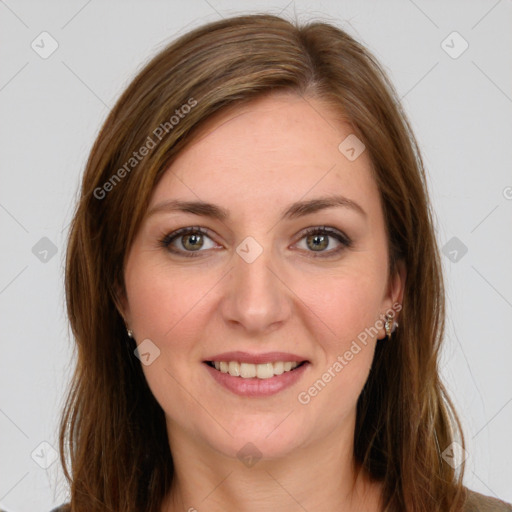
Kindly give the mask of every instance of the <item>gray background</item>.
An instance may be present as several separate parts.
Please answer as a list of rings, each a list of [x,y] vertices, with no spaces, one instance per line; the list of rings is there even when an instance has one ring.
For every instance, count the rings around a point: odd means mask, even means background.
[[[175,2],[91,1],[43,2],[0,0],[0,106],[1,110],[0,267],[1,348],[0,375],[0,505],[12,512],[45,511],[65,500],[66,489],[58,463],[51,464],[57,437],[57,420],[71,368],[72,346],[64,311],[62,282],[65,241],[80,177],[91,145],[111,106],[142,64],[178,35],[202,23],[237,13],[263,11],[335,22],[368,46],[388,71],[401,96],[420,143],[428,171],[439,244],[446,249],[443,258],[447,283],[448,315],[446,342],[442,360],[442,374],[463,419],[468,446],[466,485],[476,490],[512,502],[512,407],[511,338],[512,302],[512,0],[434,1],[277,1],[191,0]],[[46,30],[59,46],[46,60],[31,47],[32,42],[49,51],[51,39],[40,40]]]

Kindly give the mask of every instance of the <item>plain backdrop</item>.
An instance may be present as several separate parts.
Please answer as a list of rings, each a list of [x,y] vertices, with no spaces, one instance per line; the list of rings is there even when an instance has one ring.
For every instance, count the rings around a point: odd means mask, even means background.
[[[398,90],[419,141],[427,170],[447,285],[448,321],[441,373],[463,420],[467,443],[466,485],[477,491],[512,502],[512,370],[512,257],[512,4],[511,0],[417,1],[245,1],[225,0],[137,1],[89,0],[54,2],[4,0],[0,2],[0,178],[0,312],[0,506],[11,512],[47,511],[66,500],[66,488],[58,462],[53,462],[57,440],[57,423],[72,365],[72,346],[65,314],[63,296],[63,264],[67,231],[85,161],[100,126],[125,86],[147,60],[177,36],[205,22],[240,13],[269,12],[303,20],[316,19],[335,23],[365,44],[382,63]]]

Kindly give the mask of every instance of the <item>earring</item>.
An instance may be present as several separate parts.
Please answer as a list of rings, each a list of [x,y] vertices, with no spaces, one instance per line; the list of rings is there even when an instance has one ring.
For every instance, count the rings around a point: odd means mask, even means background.
[[[131,329],[127,329],[127,333],[128,337],[133,338],[133,331]]]
[[[391,316],[386,316],[385,329],[387,337],[389,340],[391,338],[391,334],[396,330],[395,324]]]

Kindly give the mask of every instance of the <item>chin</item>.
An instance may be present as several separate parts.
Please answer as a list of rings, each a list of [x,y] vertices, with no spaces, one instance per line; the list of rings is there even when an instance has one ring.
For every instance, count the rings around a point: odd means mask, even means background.
[[[297,451],[299,447],[304,445],[309,437],[304,430],[304,425],[295,425],[296,420],[292,420],[293,413],[283,421],[288,412],[277,416],[271,414],[268,419],[256,418],[248,418],[244,421],[237,421],[236,428],[226,428],[232,436],[223,431],[220,436],[212,436],[211,430],[207,435],[206,442],[215,450],[230,458],[236,458],[244,462],[245,458],[254,459],[277,459],[286,458]]]

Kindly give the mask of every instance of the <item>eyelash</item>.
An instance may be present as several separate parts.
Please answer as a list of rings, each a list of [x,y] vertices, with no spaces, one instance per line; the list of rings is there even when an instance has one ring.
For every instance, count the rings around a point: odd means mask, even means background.
[[[308,236],[315,235],[327,235],[334,238],[341,243],[340,247],[336,249],[328,251],[321,251],[317,253],[313,251],[306,251],[311,253],[311,257],[316,258],[329,258],[337,255],[344,249],[352,247],[352,242],[350,238],[341,232],[329,228],[325,226],[315,227],[304,230],[299,241]],[[200,227],[186,227],[165,235],[160,240],[158,244],[171,252],[182,256],[191,258],[200,256],[202,251],[187,251],[177,250],[171,247],[172,242],[180,237],[190,234],[195,234],[199,233],[210,238],[208,230]]]

